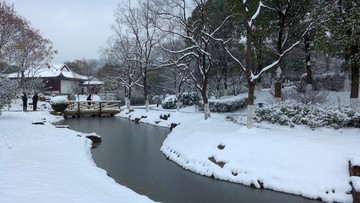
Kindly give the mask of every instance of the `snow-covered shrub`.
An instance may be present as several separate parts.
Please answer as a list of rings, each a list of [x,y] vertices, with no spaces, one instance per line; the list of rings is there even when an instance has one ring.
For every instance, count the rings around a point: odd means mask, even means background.
[[[245,108],[247,105],[247,97],[245,96],[241,96],[243,97],[231,97],[223,99],[219,99],[209,100],[210,111],[213,112],[231,112],[236,111],[240,109]],[[202,105],[199,110],[203,110],[203,109]]]
[[[179,99],[182,104],[182,106],[190,106],[195,104],[199,102],[200,100],[200,99],[199,95],[195,92],[186,92],[182,94]]]
[[[8,79],[5,75],[0,74],[0,116],[1,114],[1,109],[6,105],[10,105],[13,98],[15,98],[18,93],[17,87],[18,89],[18,85],[17,81]]]
[[[312,128],[325,127],[339,128],[346,127],[360,127],[360,114],[356,110],[349,108],[327,108],[323,109],[318,107],[313,107],[302,104],[288,101],[282,103],[273,105],[265,106],[262,108],[257,108],[255,111],[255,119],[260,122],[261,121],[268,121],[272,123],[276,123],[282,125],[287,125],[293,127],[296,125],[306,125]]]
[[[287,88],[283,90],[282,95],[283,100],[294,100],[301,103],[306,104],[317,104],[322,103],[327,100],[326,99],[328,95],[325,91],[319,91],[313,90],[307,91],[306,88],[306,84],[303,82],[297,82],[299,83],[295,83],[295,86]]]
[[[69,105],[66,96],[56,96],[52,98],[51,97],[50,104],[52,108],[55,112],[64,112],[64,111],[68,106]]]
[[[165,109],[176,109],[177,107],[177,100],[175,95],[167,95],[163,101],[162,102],[162,107]]]

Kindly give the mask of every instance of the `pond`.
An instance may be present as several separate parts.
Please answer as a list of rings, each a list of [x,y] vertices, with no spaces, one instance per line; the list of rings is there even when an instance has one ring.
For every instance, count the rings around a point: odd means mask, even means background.
[[[179,203],[204,202],[208,203],[231,202],[273,202],[279,203],[283,202],[302,203],[319,202],[301,197],[268,190],[255,189],[241,185],[213,179],[199,175],[185,170],[165,157],[160,151],[162,143],[170,131],[166,128],[157,127],[145,124],[136,124],[128,119],[113,117],[91,117],[87,118],[82,118],[66,119],[56,124],[69,125],[71,129],[85,133],[95,132],[102,136],[102,143],[96,144],[92,151],[93,158],[98,167],[103,168],[116,181],[140,194],[145,195],[155,201],[169,203]]]

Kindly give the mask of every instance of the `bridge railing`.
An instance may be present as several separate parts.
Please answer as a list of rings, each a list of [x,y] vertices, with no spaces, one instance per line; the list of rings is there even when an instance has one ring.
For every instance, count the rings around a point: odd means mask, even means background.
[[[79,115],[77,116],[84,114],[115,114],[119,112],[120,112],[120,108],[122,104],[122,101],[118,100],[110,100],[90,101],[81,101],[69,100],[69,105],[66,110],[65,108],[64,115]]]

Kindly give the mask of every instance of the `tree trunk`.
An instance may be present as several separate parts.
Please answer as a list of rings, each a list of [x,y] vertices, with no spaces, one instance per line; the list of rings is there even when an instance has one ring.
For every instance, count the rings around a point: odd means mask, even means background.
[[[206,91],[207,90],[203,91],[205,90],[201,90],[202,98],[203,98],[204,112],[204,118],[207,119],[211,117],[209,104],[208,97]]]
[[[349,48],[350,59],[351,79],[350,101],[350,104],[351,108],[355,108],[354,109],[358,107],[359,85],[359,68],[360,70],[358,59],[357,61],[357,56],[359,53],[358,44],[359,43],[355,41]],[[350,29],[348,32],[349,39],[350,38],[351,40],[351,35],[353,34],[360,35],[360,33],[352,33]]]
[[[282,74],[281,67],[279,66],[276,71],[275,84],[275,101],[279,103],[281,102],[282,92]]]
[[[23,70],[22,69],[21,74],[20,87],[23,89],[25,89],[25,74]]]
[[[204,105],[204,118],[207,119],[211,117],[209,104],[207,92],[208,79],[206,75],[204,78],[204,79],[201,91],[202,96]]]
[[[147,113],[150,110],[149,105],[148,95],[147,82],[147,67],[144,68],[143,79],[143,85],[144,91],[145,105],[145,109]]]
[[[209,103],[204,103],[204,114],[205,120],[211,117]]]
[[[224,83],[224,91],[223,95],[226,96],[228,96],[228,90],[227,79],[228,65],[226,60],[225,57],[222,61],[222,74],[224,78],[223,85]]]
[[[149,101],[147,98],[145,101],[145,107],[147,113],[150,109],[149,102]]]
[[[358,64],[356,62],[354,58],[353,61],[351,63],[351,83],[350,100],[350,107],[355,109],[356,108],[358,107],[359,86],[359,68],[360,68]]]
[[[127,97],[125,102],[126,104],[127,109],[130,110],[131,102],[130,103],[130,99],[131,98]]]
[[[311,60],[310,43],[309,34],[307,33],[304,38],[305,44],[305,48],[306,56],[305,60],[306,74],[306,93],[308,93],[312,91],[313,87],[313,82],[311,66]]]
[[[128,90],[127,97],[125,102],[128,110],[130,111],[131,105],[131,87],[129,87]]]
[[[253,127],[254,119],[254,110],[255,92],[255,82],[251,82],[247,84],[249,85],[248,97],[247,114],[247,128],[251,129]]]
[[[245,71],[247,79],[248,89],[248,97],[247,116],[247,128],[251,129],[253,127],[254,119],[254,110],[255,90],[255,85],[256,81],[253,81],[251,77],[252,75],[251,70],[253,65],[252,46],[253,40],[252,31],[250,27],[246,26],[248,24],[244,23],[248,33],[247,34],[246,48]]]

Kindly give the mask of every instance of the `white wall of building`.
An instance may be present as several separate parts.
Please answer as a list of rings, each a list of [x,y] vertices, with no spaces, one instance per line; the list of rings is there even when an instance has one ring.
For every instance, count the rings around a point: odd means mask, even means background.
[[[61,93],[64,94],[71,94],[75,87],[79,87],[79,83],[78,81],[74,81],[62,80],[61,83]]]

